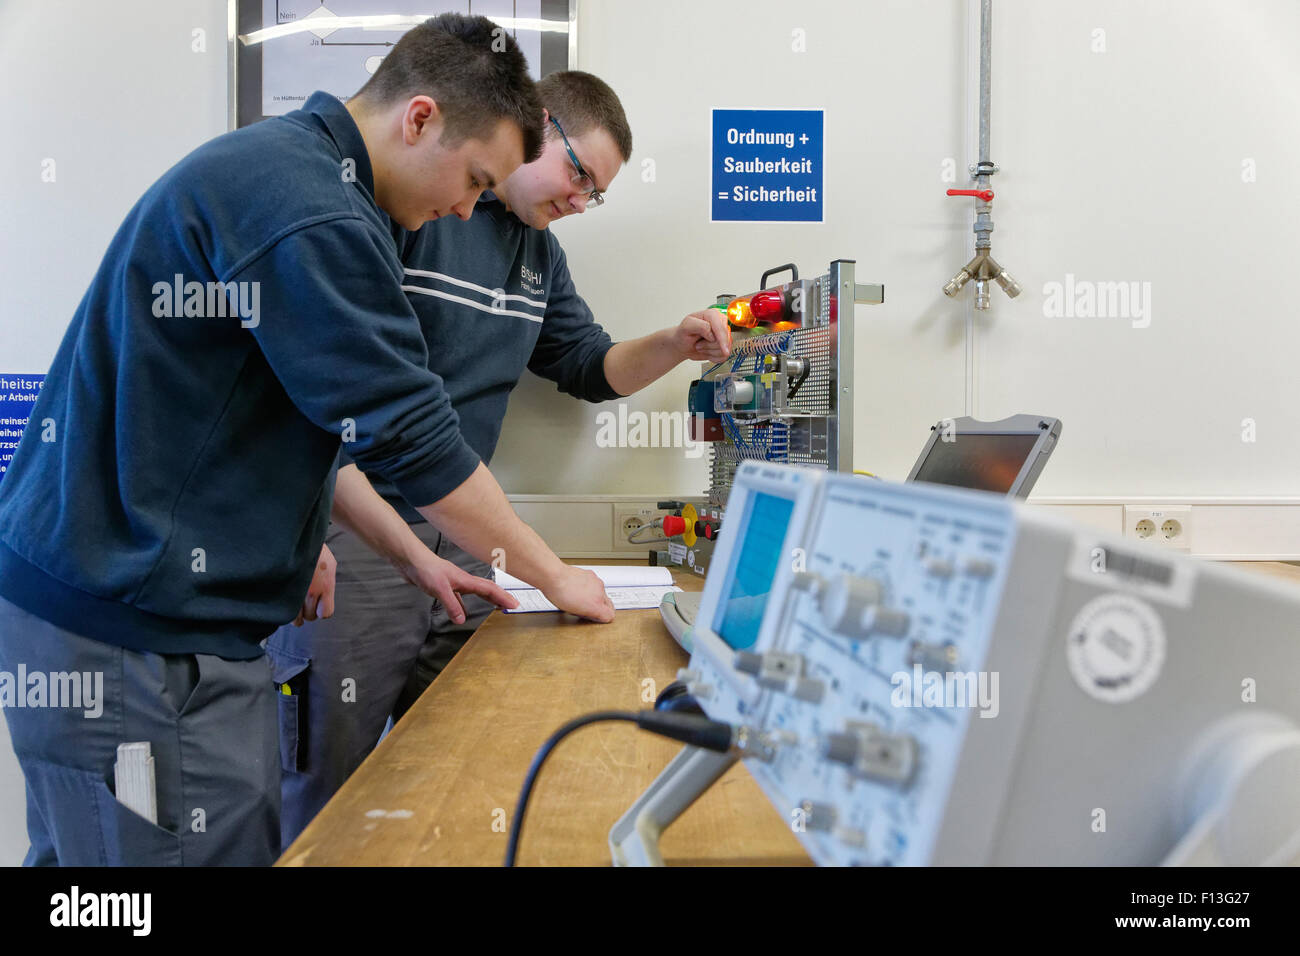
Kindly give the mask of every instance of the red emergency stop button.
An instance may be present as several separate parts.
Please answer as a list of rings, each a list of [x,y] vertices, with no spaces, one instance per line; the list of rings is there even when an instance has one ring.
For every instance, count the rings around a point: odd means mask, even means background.
[[[686,522],[684,518],[680,516],[665,516],[663,520],[663,531],[666,537],[674,537],[683,534],[686,529]]]

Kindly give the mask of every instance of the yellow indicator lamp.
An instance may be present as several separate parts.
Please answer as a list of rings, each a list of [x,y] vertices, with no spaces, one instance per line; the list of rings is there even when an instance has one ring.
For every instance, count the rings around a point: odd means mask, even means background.
[[[749,297],[741,297],[733,300],[727,307],[728,320],[733,325],[740,328],[752,328],[756,326],[758,321],[751,308]]]

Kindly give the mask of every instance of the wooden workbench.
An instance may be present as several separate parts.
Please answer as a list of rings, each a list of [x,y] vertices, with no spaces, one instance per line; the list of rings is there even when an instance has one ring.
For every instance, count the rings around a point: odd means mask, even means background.
[[[689,658],[668,635],[657,610],[619,611],[612,625],[596,625],[562,613],[493,614],[380,745],[284,854],[277,865],[499,865],[504,857],[508,830],[525,773],[537,749],[558,726],[589,711],[646,709]],[[556,748],[539,776],[530,801],[517,859],[520,865],[610,865],[608,830],[682,746],[644,732],[627,723],[605,723],[579,729]],[[809,857],[743,766],[738,763],[665,832],[661,846],[667,864],[809,864]],[[674,570],[677,584],[687,591],[701,590],[702,578]]]

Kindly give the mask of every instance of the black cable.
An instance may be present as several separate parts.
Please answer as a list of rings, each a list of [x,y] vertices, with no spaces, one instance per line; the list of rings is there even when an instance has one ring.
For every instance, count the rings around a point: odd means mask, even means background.
[[[557,730],[539,749],[528,770],[511,824],[505,861],[505,867],[513,867],[515,863],[526,807],[541,766],[553,750],[564,737],[583,726],[604,721],[623,721],[636,723],[639,728],[698,747],[724,753],[730,751],[733,741],[733,727],[729,724],[693,714],[670,712],[657,712],[652,710],[639,712],[619,711],[606,711],[594,712],[570,721]]]
[[[661,526],[657,525],[653,522],[648,522],[626,536],[626,542],[634,544],[645,544],[662,542],[671,540],[672,539],[663,534]],[[643,539],[636,537],[647,529],[656,527],[660,528],[660,533],[659,537],[647,539]]]
[[[806,360],[804,370],[790,388],[785,399],[788,401],[794,397],[798,390],[810,373],[811,365],[810,361]]]

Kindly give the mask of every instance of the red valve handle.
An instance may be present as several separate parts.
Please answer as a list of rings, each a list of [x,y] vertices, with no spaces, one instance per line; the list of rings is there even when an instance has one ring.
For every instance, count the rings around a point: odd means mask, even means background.
[[[986,202],[991,201],[994,197],[994,192],[991,190],[970,190],[948,189],[946,193],[949,196],[969,196],[979,198]]]

